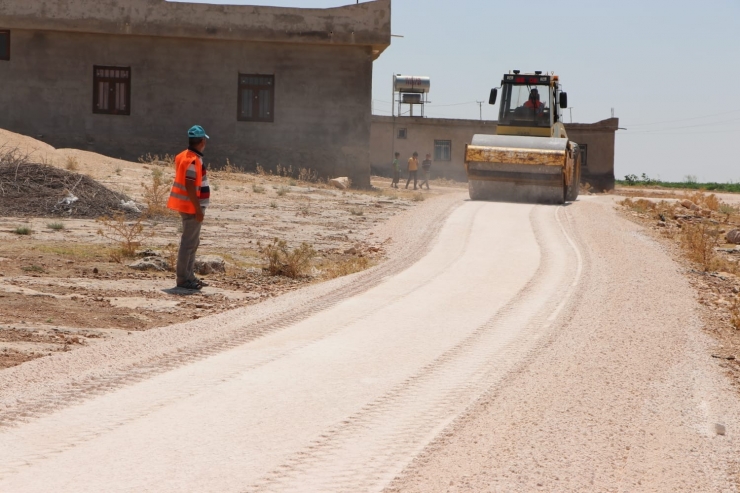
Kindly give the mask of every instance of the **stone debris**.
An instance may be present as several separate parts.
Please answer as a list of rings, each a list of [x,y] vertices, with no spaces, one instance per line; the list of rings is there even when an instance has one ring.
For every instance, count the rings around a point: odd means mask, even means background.
[[[339,177],[341,178],[336,178],[329,181],[330,185],[342,190],[347,190],[350,186],[350,182],[349,178],[345,177]]]
[[[728,243],[736,244],[740,244],[740,229],[734,229],[729,231],[726,235],[726,239]]]
[[[223,273],[226,271],[226,267],[224,259],[218,256],[208,255],[207,256],[197,257],[195,263],[195,271],[201,275],[206,275],[216,273]]]
[[[719,435],[724,436],[726,433],[726,429],[725,425],[718,423],[716,423],[714,427],[716,434]]]
[[[128,265],[133,269],[145,271],[156,271],[163,272],[172,269],[168,262],[164,259],[160,257],[149,256]]]

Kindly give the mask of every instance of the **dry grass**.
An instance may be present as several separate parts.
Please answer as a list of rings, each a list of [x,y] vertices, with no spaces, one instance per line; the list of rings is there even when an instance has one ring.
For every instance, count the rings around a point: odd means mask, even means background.
[[[255,184],[253,184],[252,187],[253,192],[256,193],[263,193],[265,192],[265,188],[262,186]]]
[[[282,197],[288,194],[290,190],[288,187],[284,186],[280,186],[277,190],[277,192],[276,192],[278,196]]]
[[[419,192],[412,195],[411,200],[415,202],[420,202],[425,200],[425,198],[423,194]]]
[[[102,225],[98,230],[97,234],[113,242],[118,247],[112,252],[111,256],[114,261],[119,262],[124,258],[129,258],[134,256],[137,248],[141,246],[143,240],[152,236],[153,232],[147,232],[141,217],[129,222],[127,222],[124,214],[118,213],[111,216],[105,216],[95,220]]]
[[[68,156],[66,160],[65,167],[68,171],[78,171],[79,169],[79,163],[77,158],[73,156]]]
[[[161,156],[157,154],[149,154],[149,153],[141,157],[137,160],[142,164],[158,166],[174,169],[174,157],[167,154]]]
[[[327,279],[332,279],[349,275],[368,269],[371,265],[370,260],[366,257],[354,257],[349,259],[340,261],[330,265],[324,269],[324,274]]]
[[[23,236],[30,235],[34,232],[33,231],[30,227],[21,226],[14,229],[13,232],[14,234]]]
[[[266,269],[271,276],[283,276],[295,279],[301,277],[305,277],[311,268],[312,259],[316,254],[315,249],[310,245],[306,243],[302,243],[299,247],[291,250],[288,246],[286,241],[275,238],[271,244],[263,248],[263,255],[268,265]]]
[[[47,223],[47,228],[56,231],[64,230],[66,228],[65,227],[64,223],[58,222]]]
[[[362,216],[364,215],[364,211],[360,208],[358,207],[356,207],[349,210],[349,212],[354,216]]]
[[[179,246],[174,243],[168,243],[163,250],[163,257],[167,262],[170,271],[175,271],[176,267],[178,254],[179,250]]]

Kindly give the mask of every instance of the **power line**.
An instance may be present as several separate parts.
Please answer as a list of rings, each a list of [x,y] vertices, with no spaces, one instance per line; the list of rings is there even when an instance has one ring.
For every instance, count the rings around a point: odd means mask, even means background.
[[[632,134],[645,133],[652,133],[659,132],[676,130],[680,129],[702,127],[711,126],[740,121],[740,118],[733,118],[735,119],[726,120],[715,122],[693,125],[674,127],[665,128],[661,129],[643,130],[635,132],[627,132]]]
[[[710,115],[695,117],[680,119],[664,121],[650,123],[636,124],[632,124],[629,126],[634,127],[647,126],[660,124],[667,123],[672,123],[684,121],[694,120],[708,118],[716,116],[719,116],[732,113],[740,112],[740,108],[735,110],[732,110],[725,112],[718,113]]]

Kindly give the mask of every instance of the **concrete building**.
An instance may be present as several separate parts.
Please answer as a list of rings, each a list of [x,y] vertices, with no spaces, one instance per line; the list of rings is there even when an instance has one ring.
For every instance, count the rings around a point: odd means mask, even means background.
[[[427,153],[431,154],[433,159],[432,178],[442,177],[462,181],[467,179],[464,167],[465,145],[470,143],[474,134],[496,134],[496,121],[466,120],[378,116],[374,115],[372,119],[371,142],[371,163],[374,173],[389,176],[394,152],[400,152],[403,164],[415,150],[420,153],[420,160]],[[615,136],[618,126],[618,119],[613,118],[590,124],[565,124],[569,139],[582,145],[583,168],[582,183],[588,183],[596,190],[609,190],[614,188],[614,168]]]
[[[236,165],[254,169],[258,163],[266,168],[281,165],[317,169],[322,175],[349,176],[359,185],[369,185],[370,155],[371,95],[373,62],[390,44],[391,0],[378,0],[332,9],[307,9],[174,3],[157,0],[1,0],[0,5],[0,127],[36,137],[57,147],[76,147],[132,160],[146,153],[174,153],[183,149],[186,130],[196,123],[204,126],[212,138],[207,153],[208,161],[222,165],[227,157]]]

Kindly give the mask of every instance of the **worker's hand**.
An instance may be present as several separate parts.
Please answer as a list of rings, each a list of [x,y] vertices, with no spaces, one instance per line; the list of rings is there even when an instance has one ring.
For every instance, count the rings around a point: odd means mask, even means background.
[[[198,223],[202,223],[204,220],[204,213],[201,211],[197,212],[196,213],[196,220]]]

